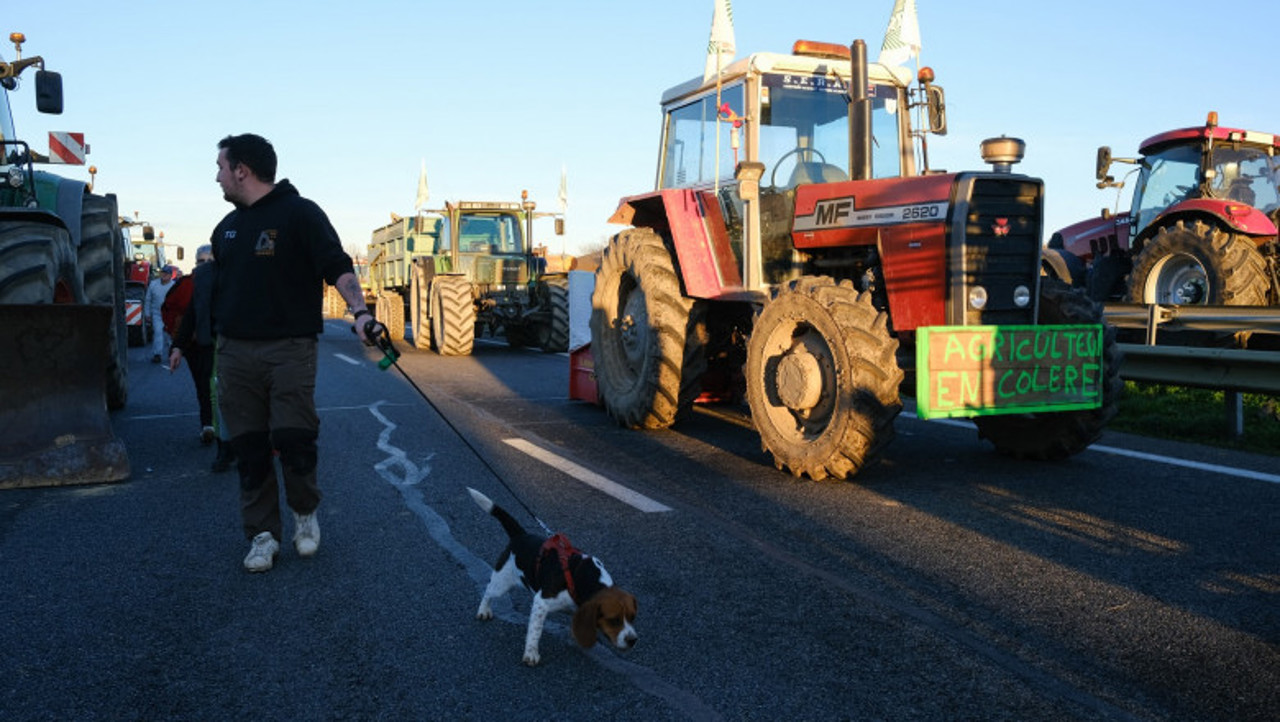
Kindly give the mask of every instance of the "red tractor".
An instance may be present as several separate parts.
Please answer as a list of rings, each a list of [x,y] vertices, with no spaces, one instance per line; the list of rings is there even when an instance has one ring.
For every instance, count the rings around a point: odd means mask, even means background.
[[[778,468],[816,479],[850,477],[870,463],[892,438],[903,391],[914,396],[920,417],[968,416],[1000,452],[1027,458],[1064,458],[1089,446],[1115,411],[1118,377],[1113,329],[1102,324],[1101,308],[1076,290],[1040,275],[1043,183],[1010,170],[1022,158],[1022,141],[1002,137],[982,144],[992,171],[950,173],[926,169],[925,132],[911,129],[911,110],[927,118],[928,132],[945,133],[944,94],[924,67],[915,90],[905,69],[867,64],[863,40],[847,46],[799,41],[790,54],[758,53],[732,63],[711,80],[697,78],[666,91],[657,190],[623,199],[611,221],[633,226],[611,238],[595,277],[590,342],[598,393],[609,414],[627,428],[666,428],[688,412],[696,399],[746,397],[756,429]],[[915,139],[920,140],[923,170],[917,170]]]
[[[152,332],[150,319],[143,316],[143,307],[147,289],[151,281],[158,278],[160,269],[169,264],[166,252],[166,247],[175,247],[177,260],[183,260],[183,248],[174,244],[165,244],[163,230],[157,235],[150,223],[121,216],[119,222],[130,255],[125,262],[125,311],[129,347],[142,346],[149,342]],[[141,239],[133,237],[134,229],[140,229]]]
[[[1124,187],[1108,174],[1113,162],[1136,164],[1138,176],[1129,212],[1098,217],[1069,226],[1052,235],[1046,255],[1046,269],[1064,281],[1085,287],[1093,300],[1122,300],[1145,304],[1266,306],[1280,304],[1280,267],[1278,263],[1277,224],[1280,219],[1280,138],[1269,134],[1218,126],[1217,113],[1209,113],[1206,125],[1164,132],[1141,143],[1139,158],[1113,158],[1109,147],[1099,148],[1097,166],[1098,188]]]

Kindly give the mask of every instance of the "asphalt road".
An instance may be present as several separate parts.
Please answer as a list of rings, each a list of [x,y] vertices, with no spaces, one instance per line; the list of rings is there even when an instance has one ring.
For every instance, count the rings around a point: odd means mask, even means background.
[[[1270,720],[1280,708],[1280,470],[1274,459],[1109,433],[1098,446],[1062,464],[1035,464],[1000,458],[968,426],[899,417],[898,436],[882,461],[851,482],[800,482],[774,469],[739,408],[705,409],[671,432],[620,430],[597,406],[567,399],[568,359],[481,342],[472,358],[444,358],[405,347],[400,366],[439,407],[431,408],[396,370],[383,371],[337,320],[320,341],[322,546],[314,559],[299,559],[286,540],[275,569],[259,576],[243,572],[235,474],[210,474],[211,449],[199,445],[191,378],[146,363],[145,349],[132,349],[130,404],[112,422],[129,449],[133,476],[114,485],[0,491],[0,719],[107,719],[756,720]],[[536,529],[526,509],[606,564],[618,585],[638,595],[640,644],[629,652],[574,646],[565,618],[553,618],[542,641],[540,667],[520,664],[529,596],[519,592],[487,623],[473,618],[491,563],[504,544],[502,530],[467,497],[465,486],[477,487]]]

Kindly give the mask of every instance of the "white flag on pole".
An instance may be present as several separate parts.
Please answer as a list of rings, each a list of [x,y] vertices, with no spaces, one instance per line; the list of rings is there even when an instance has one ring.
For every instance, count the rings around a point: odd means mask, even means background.
[[[428,188],[428,184],[425,166],[425,159],[422,159],[420,176],[418,184],[417,196],[415,204],[415,210],[420,212],[427,204],[429,195]]]
[[[559,211],[563,216],[567,211],[568,198],[567,191],[567,169],[562,165],[562,170],[560,180],[558,195]]]
[[[704,83],[717,76],[722,68],[732,62],[736,53],[731,4],[730,0],[713,0],[714,5],[711,31],[707,51],[706,65],[704,71]]]
[[[921,43],[915,0],[895,0],[895,4],[892,12],[877,62],[890,66],[904,66],[913,57],[919,58]]]

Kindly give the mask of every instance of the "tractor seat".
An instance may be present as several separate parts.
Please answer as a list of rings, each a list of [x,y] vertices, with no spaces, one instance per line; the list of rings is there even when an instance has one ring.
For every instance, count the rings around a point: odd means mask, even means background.
[[[819,162],[801,162],[796,165],[789,180],[788,187],[793,187],[803,184],[838,182],[848,180],[848,176],[837,166]]]

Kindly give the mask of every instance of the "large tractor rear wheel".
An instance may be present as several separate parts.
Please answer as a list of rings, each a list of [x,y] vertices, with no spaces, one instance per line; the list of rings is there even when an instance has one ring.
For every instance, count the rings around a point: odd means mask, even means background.
[[[771,453],[776,467],[817,480],[852,476],[873,460],[894,437],[894,420],[902,408],[898,389],[904,376],[896,361],[898,343],[888,331],[886,314],[873,307],[870,293],[858,293],[848,280],[837,285],[830,277],[808,277],[791,281],[777,291],[756,321],[747,345],[746,382],[747,399],[764,449]]]
[[[1179,220],[1174,225],[1161,228],[1152,238],[1148,239],[1134,262],[1128,286],[1128,301],[1135,303],[1174,305],[1232,305],[1243,306],[1266,305],[1269,284],[1265,260],[1250,237],[1228,232],[1199,220],[1190,223]]]
[[[671,255],[661,237],[650,228],[633,228],[615,235],[606,249],[596,275],[591,318],[592,349],[599,392],[609,414],[624,427],[654,429],[667,428],[691,409],[702,373],[706,368],[706,351],[696,333],[689,337],[690,326],[696,326],[701,316],[697,302],[683,296]]]
[[[429,317],[430,301],[429,294],[430,282],[426,280],[425,268],[416,262],[411,269],[411,275],[409,305],[410,315],[409,319],[414,347],[425,351],[432,347],[431,326]]]
[[[469,356],[473,351],[476,320],[475,308],[470,282],[463,276],[437,276],[431,283],[430,296],[432,341],[438,354],[446,356]]]
[[[1108,325],[1104,327],[1103,350],[1102,404],[1099,408],[1074,411],[988,416],[974,418],[980,437],[993,443],[999,453],[1017,458],[1045,460],[1060,460],[1082,451],[1099,438],[1107,422],[1115,416],[1123,383],[1119,375],[1121,355],[1116,342],[1116,328]],[[1103,322],[1103,308],[1080,292],[1051,279],[1041,278],[1040,308],[1040,324],[1090,324]]]
[[[107,306],[113,309],[112,323],[107,336],[108,356],[106,371],[106,393],[108,409],[120,409],[126,405],[128,394],[128,330],[124,315],[124,290],[123,241],[119,228],[117,204],[114,196],[85,195],[82,202],[81,229],[81,244],[78,250],[78,260],[88,303]]]
[[[76,254],[69,233],[59,225],[38,220],[47,217],[43,214],[33,214],[30,222],[19,219],[0,222],[0,304],[85,303],[85,297],[82,276],[79,272]]]
[[[540,295],[547,300],[549,315],[547,322],[538,325],[536,331],[538,345],[545,353],[568,351],[569,333],[568,277],[564,275],[547,276],[539,284]]]

